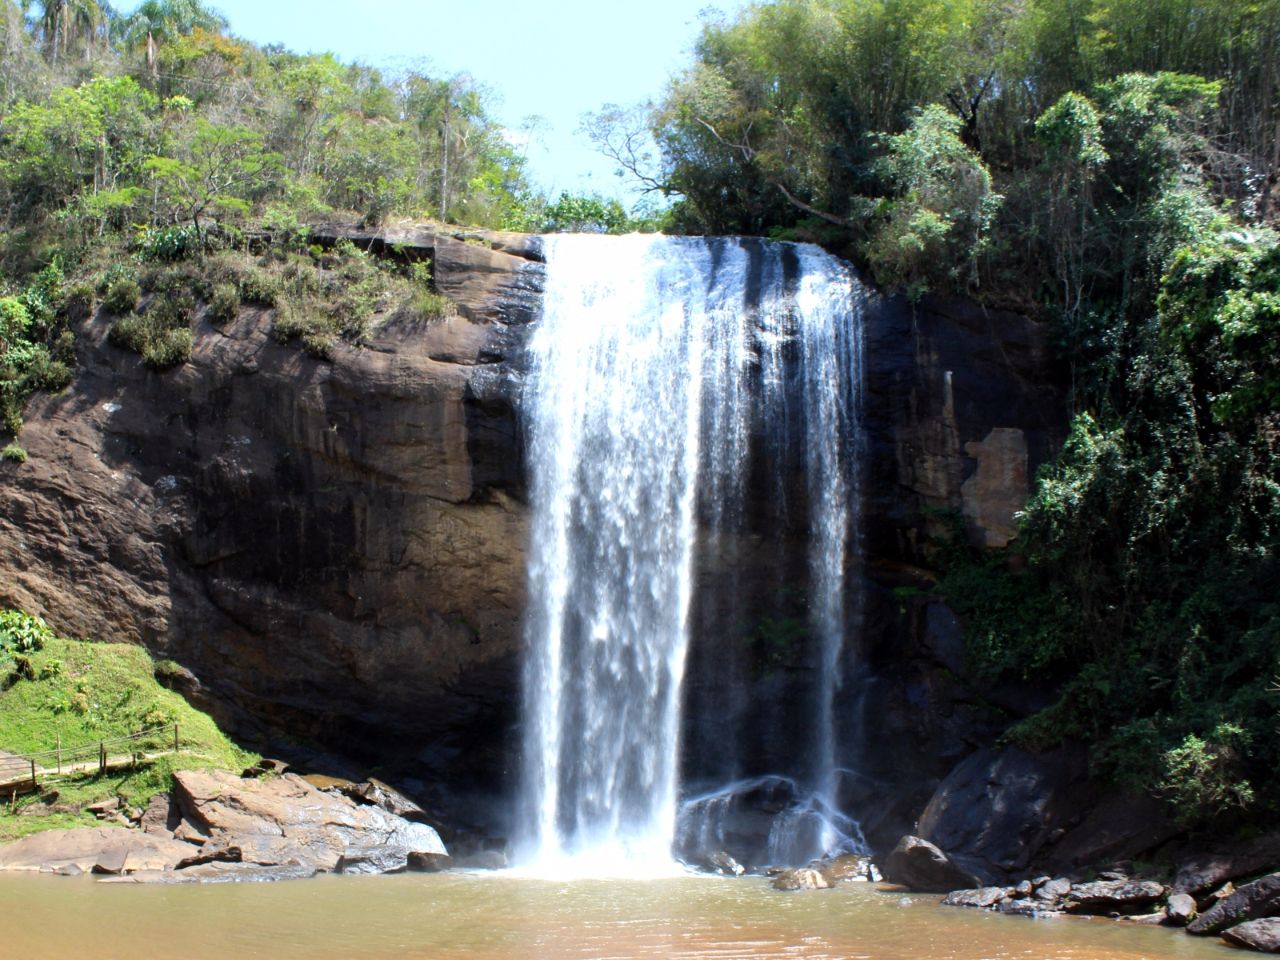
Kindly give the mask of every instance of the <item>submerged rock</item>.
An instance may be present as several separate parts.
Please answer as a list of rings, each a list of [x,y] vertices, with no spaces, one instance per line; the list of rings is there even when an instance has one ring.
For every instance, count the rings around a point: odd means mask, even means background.
[[[951,861],[945,853],[932,843],[915,836],[903,836],[881,866],[885,879],[889,882],[902,885],[921,892],[933,892],[944,893],[955,889],[970,888],[981,886],[980,878],[966,871]]]
[[[989,909],[1006,899],[1009,893],[1009,889],[1001,886],[993,886],[973,889],[966,889],[953,891],[944,898],[942,905]]]
[[[1197,914],[1197,904],[1193,897],[1185,893],[1175,893],[1169,896],[1166,906],[1166,921],[1169,925],[1178,926],[1185,926],[1194,920]]]
[[[783,869],[772,881],[771,886],[775,889],[785,891],[794,891],[824,889],[829,889],[831,885],[820,871],[812,868]]]

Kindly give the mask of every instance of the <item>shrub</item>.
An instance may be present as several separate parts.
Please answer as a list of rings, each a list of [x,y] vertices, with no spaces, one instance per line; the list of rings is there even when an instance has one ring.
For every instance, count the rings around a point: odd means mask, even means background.
[[[308,354],[317,359],[332,362],[335,353],[336,339],[333,333],[320,329],[315,329],[302,334],[302,340],[304,348]]]
[[[24,448],[15,443],[10,443],[0,451],[0,459],[10,462],[21,463],[25,463],[28,459],[28,455]]]
[[[151,262],[174,262],[182,260],[198,250],[200,237],[193,225],[173,225],[165,227],[145,229],[138,237],[136,243],[137,254],[141,260]]]
[[[292,303],[282,303],[278,309],[271,330],[272,337],[279,343],[284,343],[307,332],[308,328],[301,310]]]
[[[157,370],[164,370],[185,363],[190,357],[192,350],[192,335],[190,330],[184,327],[163,330],[153,336],[142,351],[143,360],[146,365]]]
[[[280,292],[280,285],[278,280],[270,274],[260,269],[251,269],[240,280],[240,297],[243,302],[269,307],[276,306]]]
[[[87,283],[77,283],[66,290],[63,295],[62,308],[62,313],[76,323],[92,314],[96,300],[96,293],[93,286]]]
[[[141,354],[145,348],[147,340],[147,329],[146,324],[142,317],[132,312],[114,321],[108,333],[108,341],[117,347]]]
[[[222,282],[216,285],[213,290],[207,312],[210,322],[220,326],[231,321],[236,317],[241,303],[240,292],[237,286],[231,283]]]
[[[55,342],[52,353],[53,358],[69,367],[75,364],[75,334],[69,330],[63,330]]]
[[[121,276],[109,282],[103,302],[105,307],[110,313],[118,315],[128,314],[136,310],[140,301],[142,292],[139,283],[132,276]]]
[[[24,338],[31,319],[29,312],[21,300],[15,297],[0,298],[0,345],[7,349],[12,347],[16,342]]]
[[[18,610],[2,610],[0,614],[0,647],[16,654],[27,654],[39,651],[54,635],[52,630],[41,617],[30,615]]]
[[[430,321],[449,317],[456,314],[456,306],[452,300],[441,294],[429,290],[421,289],[414,292],[406,308],[408,313],[417,319]]]

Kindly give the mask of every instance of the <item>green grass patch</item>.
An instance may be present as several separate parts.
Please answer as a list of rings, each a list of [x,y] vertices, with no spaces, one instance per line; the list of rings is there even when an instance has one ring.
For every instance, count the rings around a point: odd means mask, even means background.
[[[60,743],[68,754],[72,748],[177,723],[182,750],[178,753],[161,753],[172,744],[172,729],[140,743],[141,751],[156,755],[132,767],[99,774],[96,769],[49,785],[58,792],[58,803],[79,806],[118,795],[129,805],[142,807],[151,796],[169,789],[173,770],[218,768],[239,771],[255,762],[257,756],[241,749],[220,731],[212,719],[157,682],[156,665],[143,648],[126,644],[110,644],[46,637],[41,648],[7,660],[0,697],[0,750],[27,755],[56,749]],[[0,806],[0,842],[43,829],[90,825],[97,821],[72,814],[22,816],[22,809],[40,800],[36,795]],[[112,754],[128,752],[127,745],[107,749]]]

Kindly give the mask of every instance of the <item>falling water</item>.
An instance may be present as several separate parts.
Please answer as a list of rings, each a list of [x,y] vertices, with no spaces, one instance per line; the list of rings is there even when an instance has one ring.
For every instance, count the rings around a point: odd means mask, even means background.
[[[525,686],[524,859],[545,869],[608,870],[670,867],[677,816],[681,697],[697,551],[739,521],[754,424],[786,424],[788,403],[802,406],[809,503],[812,632],[821,649],[821,682],[814,697],[813,742],[796,746],[811,759],[804,780],[821,808],[834,811],[836,738],[832,714],[845,629],[845,557],[856,534],[857,285],[846,266],[814,247],[643,236],[620,237],[558,236],[546,239],[547,278],[543,314],[530,341],[525,416],[529,434],[532,512]],[[788,355],[799,356],[801,395],[788,398]],[[834,831],[816,841],[824,849],[838,842]]]

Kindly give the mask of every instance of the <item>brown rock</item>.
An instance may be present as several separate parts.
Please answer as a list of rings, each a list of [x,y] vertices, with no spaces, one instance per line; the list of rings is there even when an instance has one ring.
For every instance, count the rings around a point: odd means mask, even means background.
[[[1197,903],[1193,897],[1185,893],[1175,893],[1169,896],[1166,906],[1167,924],[1174,926],[1185,926],[1195,919],[1197,912]]]
[[[119,873],[135,869],[174,869],[176,865],[191,854],[193,849],[190,845],[173,839],[147,834],[140,831],[103,827],[41,832],[0,848],[0,871],[36,871],[53,872],[65,867],[74,866],[83,872]]]
[[[412,851],[407,856],[407,870],[417,872],[443,872],[452,868],[454,860],[447,854]]]
[[[821,871],[829,884],[833,886],[840,882],[851,881],[866,881],[868,877],[868,869],[870,865],[870,858],[862,855],[852,854],[847,854],[820,865]],[[736,874],[745,872],[739,865],[737,870],[727,871]]]
[[[771,882],[771,886],[775,889],[785,891],[793,891],[827,889],[831,886],[820,871],[810,868],[798,868],[796,869],[783,869]]]
[[[975,876],[965,871],[952,862],[938,847],[917,837],[904,836],[881,866],[882,873],[888,882],[902,885],[921,892],[947,892],[952,890],[976,887]]]
[[[435,831],[425,824],[411,823],[374,806],[358,805],[346,797],[319,790],[292,773],[266,780],[242,779],[223,771],[180,771],[174,774],[174,795],[185,816],[210,837],[200,858],[270,865],[295,863],[321,870],[334,870],[348,850],[378,848],[397,852],[402,865],[407,851],[446,852]]]

